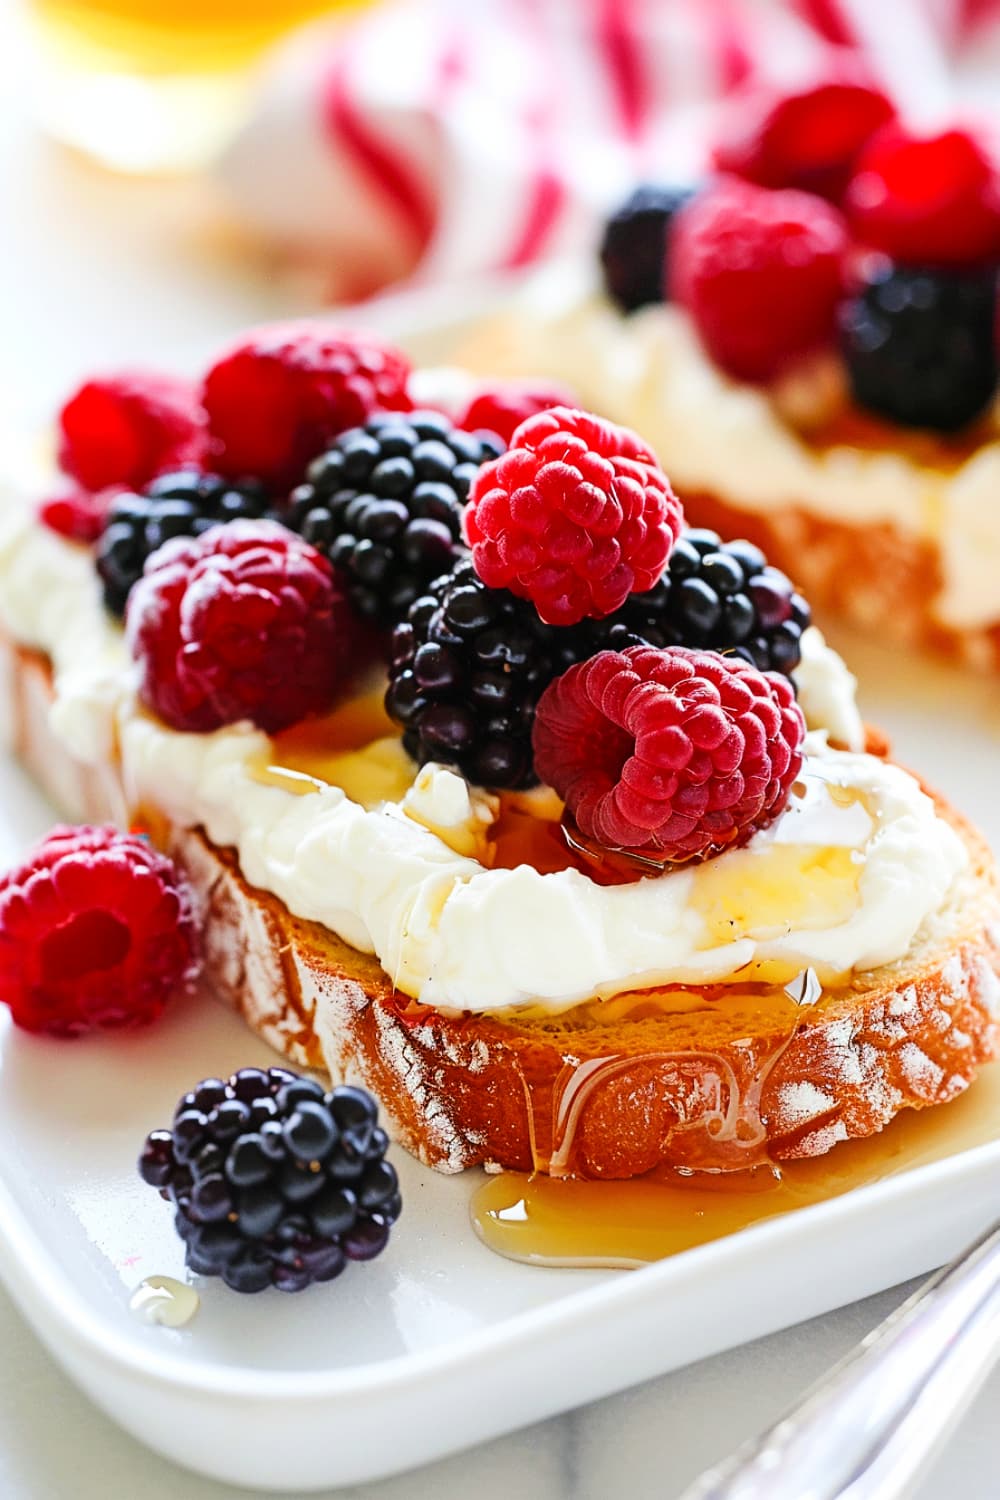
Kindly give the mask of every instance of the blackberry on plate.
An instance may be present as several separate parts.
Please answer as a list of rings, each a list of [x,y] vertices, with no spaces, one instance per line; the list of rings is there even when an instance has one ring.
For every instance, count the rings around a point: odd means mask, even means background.
[[[947,273],[932,269],[900,268],[887,263],[864,288],[840,308],[841,344],[853,394],[859,405],[902,425],[951,432],[959,429],[983,413],[995,394],[998,373],[994,334],[997,276],[995,267],[989,270]]]
[[[104,585],[104,602],[113,615],[124,616],[129,592],[141,576],[148,557],[167,540],[179,536],[198,535],[215,525],[237,519],[260,519],[268,508],[268,494],[260,484],[249,479],[238,483],[190,468],[157,477],[141,493],[123,492],[112,499],[98,544],[96,567]]]
[[[745,539],[725,542],[712,530],[691,528],[682,532],[670,556],[666,572],[650,592],[632,595],[615,614],[590,624],[591,653],[604,649],[620,651],[644,642],[655,647],[678,646],[713,650],[734,655],[761,669],[790,674],[800,662],[802,633],[812,620],[809,607],[785,575],[768,564],[762,551]]]
[[[321,1084],[281,1067],[241,1069],[228,1080],[205,1079],[179,1101],[171,1129],[151,1132],[139,1159],[140,1176],[176,1207],[176,1229],[185,1242],[187,1266],[198,1274],[220,1276],[234,1291],[251,1293],[271,1286],[291,1293],[338,1276],[349,1260],[371,1260],[387,1246],[390,1229],[402,1210],[396,1170],[384,1159],[389,1140],[377,1122],[377,1102],[363,1089],[342,1085],[325,1092]]]
[[[536,702],[549,682],[579,658],[579,631],[543,624],[531,603],[482,583],[469,560],[461,560],[450,574],[436,580],[416,602],[393,633],[386,710],[402,727],[404,748],[420,763],[435,760],[457,766],[470,781],[495,788],[525,787],[534,783],[531,738]]]
[[[363,426],[344,432],[308,468],[308,481],[292,493],[289,513],[282,518],[342,571],[350,600],[361,616],[385,627],[396,623],[432,580],[446,572],[463,551],[460,518],[478,467],[504,450],[493,434],[461,432],[440,412],[379,413]]]
[[[666,271],[670,231],[674,215],[693,194],[693,189],[644,184],[637,187],[607,221],[600,250],[600,256],[606,289],[613,300],[626,312],[665,300],[667,281]]]

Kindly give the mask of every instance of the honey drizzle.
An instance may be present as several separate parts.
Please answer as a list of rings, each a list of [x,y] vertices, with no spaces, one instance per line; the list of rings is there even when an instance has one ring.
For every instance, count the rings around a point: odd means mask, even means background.
[[[489,1248],[511,1259],[545,1265],[634,1268],[710,1242],[779,1215],[828,1200],[867,1185],[996,1140],[1000,1134],[1000,1063],[985,1066],[976,1082],[956,1100],[921,1110],[905,1109],[879,1135],[838,1144],[827,1155],[724,1173],[693,1172],[661,1168],[643,1177],[621,1181],[598,1181],[505,1172],[486,1180],[473,1195],[470,1214],[477,1234]]]
[[[701,1170],[729,1171],[766,1163],[769,1158],[760,1149],[768,1134],[760,1114],[761,1093],[769,1075],[794,1038],[799,1023],[795,1019],[788,1033],[754,1071],[748,1084],[742,1087],[731,1064],[717,1052],[653,1052],[629,1055],[614,1055],[575,1064],[568,1063],[557,1077],[552,1104],[552,1150],[547,1159],[539,1156],[530,1087],[522,1074],[528,1102],[529,1133],[535,1169],[558,1179],[572,1176],[571,1165],[579,1124],[590,1098],[602,1084],[633,1067],[653,1063],[671,1069],[663,1084],[675,1084],[676,1134],[703,1130],[709,1141],[699,1140],[693,1151]],[[683,1080],[692,1084],[685,1094]],[[705,1084],[712,1090],[706,1097]]]

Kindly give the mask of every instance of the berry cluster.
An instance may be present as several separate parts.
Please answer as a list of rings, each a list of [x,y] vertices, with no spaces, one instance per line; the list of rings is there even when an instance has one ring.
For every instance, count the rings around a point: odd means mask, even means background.
[[[503,445],[486,432],[476,434],[458,429],[441,413],[421,411],[378,415],[343,434],[308,467],[308,482],[294,490],[284,521],[327,556],[345,578],[348,596],[359,615],[383,627],[397,622],[432,580],[448,570],[461,551],[462,513],[479,466],[500,454]]]
[[[538,779],[531,746],[536,705],[545,687],[568,668],[605,650],[622,651],[634,645],[707,647],[762,669],[789,675],[799,663],[802,631],[810,624],[809,606],[783,574],[768,565],[761,551],[745,540],[725,544],[710,530],[683,531],[671,553],[666,571],[650,591],[632,594],[619,609],[601,619],[588,619],[571,628],[544,625],[535,606],[501,589],[488,588],[467,559],[428,588],[393,634],[387,709],[402,728],[405,748],[420,763],[436,760],[454,764],[475,784],[518,788]]]
[[[779,673],[786,698],[810,612],[788,581],[749,543],[723,543],[713,532],[683,532],[683,510],[653,452],[634,432],[559,402],[563,392],[524,381],[474,391],[456,420],[411,406],[404,358],[365,339],[349,340],[308,325],[255,332],[211,368],[202,386],[199,461],[171,473],[104,472],[118,492],[95,500],[94,514],[104,513],[96,560],[109,609],[124,617],[143,703],[175,729],[199,734],[247,719],[270,734],[333,708],[393,626],[386,705],[414,759],[454,764],[474,782],[496,788],[530,787],[540,776],[535,717],[545,694],[576,667],[612,652],[707,648],[719,654],[723,674],[753,667]],[[650,266],[672,237],[675,275],[684,281],[699,253],[689,230],[700,201],[640,194],[607,237],[605,262],[621,271],[620,300],[634,306],[643,297],[642,267],[628,262],[629,237],[640,224],[651,237]],[[790,257],[829,281],[814,252],[835,230],[813,219],[793,233],[795,192],[780,204]],[[93,524],[89,507],[66,499],[61,523],[81,535]],[[801,302],[797,336],[810,340],[808,297]],[[769,272],[753,294],[770,297]],[[753,817],[774,815],[764,802]]]
[[[713,361],[740,380],[768,381],[812,350],[838,342],[855,399],[869,410],[900,424],[950,432],[978,418],[996,394],[998,366],[994,329],[1000,248],[1000,170],[985,146],[965,129],[919,137],[903,130],[886,95],[852,68],[838,63],[832,71],[790,93],[756,92],[735,102],[716,144],[714,163],[720,175],[686,195],[673,188],[642,187],[608,220],[601,255],[608,295],[626,311],[670,295],[688,310]]]
[[[224,476],[231,490],[262,487],[279,499],[304,478],[306,467],[339,433],[366,421],[375,411],[409,410],[409,363],[401,353],[365,336],[343,336],[322,323],[302,322],[253,331],[214,363],[199,386],[149,372],[125,371],[88,380],[73,393],[58,415],[58,452],[60,467],[73,484],[41,509],[44,523],[74,539],[90,542],[98,537],[109,505],[105,492],[128,490],[142,494],[156,477],[185,471]],[[184,494],[172,498],[191,498],[200,515],[203,496]]]
[[[292,1293],[339,1276],[349,1260],[369,1260],[381,1253],[402,1207],[396,1171],[385,1158],[389,1139],[377,1123],[377,1103],[362,1089],[343,1085],[325,1092],[321,1084],[281,1067],[241,1069],[228,1080],[205,1079],[180,1100],[170,1129],[151,1132],[139,1158],[139,1175],[175,1207],[177,1231],[185,1241],[187,1266],[200,1275],[219,1276],[236,1292],[255,1293],[270,1287]]]

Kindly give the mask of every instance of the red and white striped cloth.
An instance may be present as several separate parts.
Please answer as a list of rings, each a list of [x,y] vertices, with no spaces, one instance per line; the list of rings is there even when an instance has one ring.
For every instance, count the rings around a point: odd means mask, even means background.
[[[389,0],[346,25],[304,33],[287,48],[264,80],[253,117],[221,165],[222,180],[243,219],[267,238],[318,258],[329,268],[331,296],[353,299],[405,278],[428,282],[516,266],[592,245],[606,207],[640,178],[684,181],[700,171],[720,103],[735,91],[804,78],[835,58],[855,57],[889,90],[906,116],[919,125],[940,124],[957,112],[1000,110],[1000,0]]]

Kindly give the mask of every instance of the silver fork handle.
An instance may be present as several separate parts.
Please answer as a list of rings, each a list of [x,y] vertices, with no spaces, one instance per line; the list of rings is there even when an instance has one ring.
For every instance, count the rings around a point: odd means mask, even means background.
[[[890,1500],[907,1495],[933,1451],[942,1443],[1000,1356],[1000,1223],[924,1285],[825,1376],[784,1419],[690,1486],[680,1500]]]

